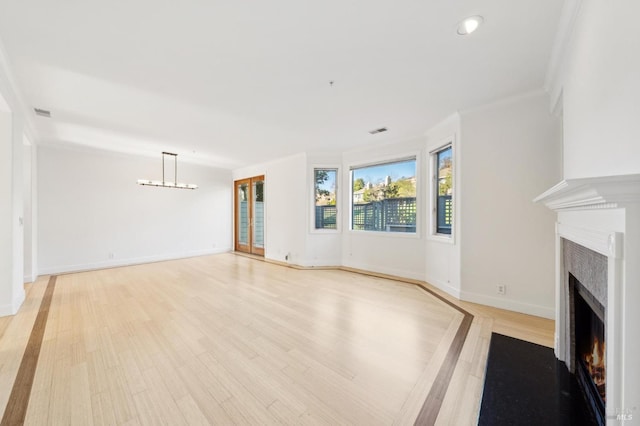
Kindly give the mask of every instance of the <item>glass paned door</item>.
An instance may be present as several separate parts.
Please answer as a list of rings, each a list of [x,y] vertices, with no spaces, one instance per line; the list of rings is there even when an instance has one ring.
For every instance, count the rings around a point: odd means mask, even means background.
[[[235,182],[236,204],[236,229],[235,233],[236,237],[235,250],[245,252],[250,252],[250,215],[249,206],[250,200],[249,196],[250,180],[246,179]]]
[[[253,227],[252,231],[254,238],[253,238],[251,251],[255,254],[264,255],[264,180],[262,177],[252,178],[253,200],[253,209],[252,213],[253,221]]]
[[[264,176],[258,176],[256,177],[235,181],[234,185],[235,191],[235,250],[237,251],[264,256]]]

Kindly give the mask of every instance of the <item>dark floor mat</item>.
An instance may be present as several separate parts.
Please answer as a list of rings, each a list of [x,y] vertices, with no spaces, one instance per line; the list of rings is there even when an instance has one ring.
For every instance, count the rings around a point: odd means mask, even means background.
[[[585,401],[581,394],[575,377],[569,373],[564,363],[557,360],[552,349],[499,334],[493,333],[490,344],[483,395],[478,424],[484,426],[509,425],[574,425],[587,426],[596,424],[589,411]]]

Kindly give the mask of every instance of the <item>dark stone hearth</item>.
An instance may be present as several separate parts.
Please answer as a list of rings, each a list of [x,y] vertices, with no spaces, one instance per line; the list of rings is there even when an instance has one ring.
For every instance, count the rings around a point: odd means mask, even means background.
[[[557,360],[552,349],[499,334],[493,332],[488,357],[484,389],[478,424],[483,426],[510,425],[576,425],[585,426],[597,424],[590,416],[589,410],[575,378],[567,369],[564,363]]]

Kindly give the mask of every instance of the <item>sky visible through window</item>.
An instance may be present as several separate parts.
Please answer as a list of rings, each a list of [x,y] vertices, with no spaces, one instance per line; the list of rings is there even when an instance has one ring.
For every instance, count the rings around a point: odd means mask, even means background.
[[[446,162],[451,159],[452,154],[452,150],[451,149],[447,149],[438,153],[438,158],[440,162],[441,163],[437,166],[440,168],[444,167]]]
[[[335,192],[336,182],[336,178],[337,174],[335,170],[326,169],[330,172],[328,173],[327,174],[327,180],[322,183],[316,186],[319,188],[317,189],[329,191],[330,193],[334,193]]]
[[[354,181],[362,177],[365,183],[370,183],[374,185],[383,182],[387,176],[390,176],[392,181],[394,182],[401,178],[408,178],[415,177],[416,171],[416,160],[408,160],[406,161],[384,164],[373,166],[365,167],[353,170],[353,179]]]

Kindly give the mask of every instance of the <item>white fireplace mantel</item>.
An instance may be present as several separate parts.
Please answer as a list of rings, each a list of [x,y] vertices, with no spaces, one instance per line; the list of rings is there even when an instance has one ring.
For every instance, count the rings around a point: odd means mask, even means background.
[[[586,178],[565,179],[536,198],[534,202],[544,203],[550,210],[559,211],[610,208],[617,208],[626,203],[640,202],[640,174],[628,175]]]
[[[637,330],[637,325],[640,321],[640,311],[637,307],[637,302],[640,298],[640,264],[635,260],[640,259],[640,174],[628,175],[566,179],[539,196],[533,201],[543,204],[558,214],[556,232],[556,356],[566,363],[569,351],[566,346],[565,322],[566,316],[566,297],[563,289],[566,284],[562,240],[567,239],[607,257],[608,262],[606,322],[607,346],[607,424],[618,424],[616,419],[619,414],[632,414],[634,425],[640,418],[640,369],[637,360],[640,355],[640,334]]]

